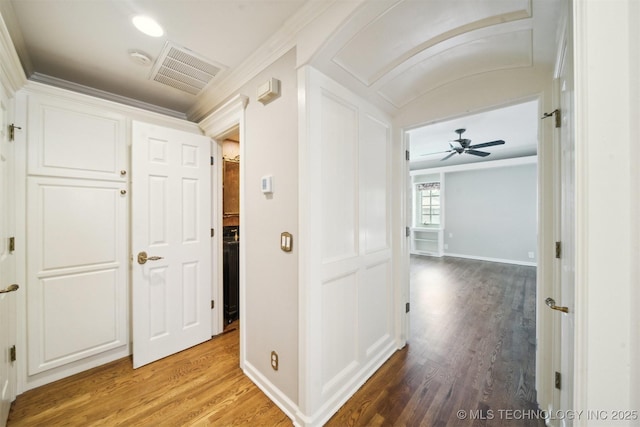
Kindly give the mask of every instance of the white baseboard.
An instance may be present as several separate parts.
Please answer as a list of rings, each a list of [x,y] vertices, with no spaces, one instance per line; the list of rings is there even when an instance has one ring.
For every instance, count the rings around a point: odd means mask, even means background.
[[[322,426],[356,393],[377,370],[398,350],[395,341],[391,340],[379,353],[378,356],[373,358],[356,373],[351,381],[337,393],[332,399],[327,401],[312,417],[303,416],[298,417],[307,421],[306,426],[311,427]]]
[[[250,363],[245,360],[244,367],[244,372],[251,381],[266,394],[268,398],[278,406],[292,421],[297,426],[299,425],[296,418],[296,414],[298,411],[298,405],[289,398],[277,387],[271,382]]]
[[[28,376],[22,379],[18,392],[20,394],[27,391],[59,380],[120,359],[130,356],[132,353],[129,345],[126,345],[113,349],[91,356],[36,374]]]
[[[525,261],[504,259],[487,257],[476,256],[459,254],[448,253],[444,253],[444,256],[449,257],[461,258],[500,263],[513,264],[518,265],[538,267],[536,262],[531,262]]]

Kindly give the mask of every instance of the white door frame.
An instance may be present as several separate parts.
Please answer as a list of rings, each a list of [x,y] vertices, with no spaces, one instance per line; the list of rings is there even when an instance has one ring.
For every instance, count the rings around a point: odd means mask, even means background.
[[[10,291],[12,285],[16,283],[16,257],[9,247],[9,237],[15,236],[16,211],[15,206],[15,184],[16,178],[13,172],[15,165],[15,143],[10,139],[9,124],[13,123],[15,107],[14,99],[0,86],[0,112],[3,116],[0,120],[1,127],[0,132],[1,143],[5,149],[3,153],[7,158],[0,160],[4,165],[0,169],[1,203],[0,210],[1,229],[0,270],[0,290],[4,291],[0,296],[0,302],[3,312],[0,313],[2,331],[1,350],[5,354],[12,345],[17,345],[17,290]],[[17,390],[17,373],[16,362],[10,360],[5,356],[0,360],[4,375],[1,379],[7,382],[0,381],[0,394],[2,410],[0,417],[0,424],[4,425],[10,409],[10,403],[15,399]]]
[[[538,160],[537,165],[538,201],[537,205],[538,216],[537,229],[538,237],[536,251],[538,258],[536,269],[536,292],[537,296],[536,309],[536,337],[538,341],[536,357],[536,388],[538,388],[538,402],[543,393],[552,395],[553,379],[538,377],[544,372],[550,371],[551,366],[548,353],[552,352],[551,337],[544,336],[551,332],[549,309],[543,304],[551,284],[545,279],[553,274],[552,249],[553,232],[548,229],[554,223],[553,210],[555,204],[553,192],[553,168],[544,164],[553,162],[556,155],[554,145],[551,150],[544,147],[551,145],[552,131],[545,130],[545,123],[538,123]],[[401,223],[396,224],[397,229],[402,231],[402,247],[397,264],[402,271],[396,277],[408,302],[410,297],[410,239],[405,237],[404,226],[411,226],[413,206],[407,204],[412,188],[409,162],[405,160],[405,150],[410,150],[408,131],[424,125],[418,124],[399,129],[400,134],[397,140],[402,142],[395,149],[395,154],[398,158],[398,173],[402,175],[400,198],[394,201],[399,208],[397,213]],[[529,101],[537,100],[540,116],[552,105],[543,93],[534,93],[529,96],[490,106],[494,109]],[[409,316],[402,320],[403,309],[398,318],[400,326],[405,335],[403,345],[409,338]],[[457,116],[445,117],[428,123],[431,124],[477,113],[484,110],[475,110]],[[545,410],[549,408],[540,407]]]
[[[249,98],[239,93],[200,121],[199,125],[205,134],[214,140],[212,147],[212,154],[215,150],[216,160],[218,164],[214,171],[218,179],[215,187],[218,193],[216,200],[212,204],[215,234],[214,243],[216,247],[213,252],[216,257],[213,264],[219,266],[214,275],[212,294],[216,302],[221,309],[217,311],[216,318],[213,322],[212,334],[218,334],[222,332],[224,327],[223,312],[223,260],[222,235],[223,226],[222,203],[222,179],[220,168],[222,156],[222,150],[221,145],[226,136],[237,129],[240,141],[240,225],[245,224],[244,193],[245,172],[242,164],[245,154],[245,147],[243,143],[245,136],[245,109]],[[246,245],[241,243],[239,253],[239,276],[240,344],[240,367],[244,370],[245,362],[246,338],[245,305],[245,263]]]

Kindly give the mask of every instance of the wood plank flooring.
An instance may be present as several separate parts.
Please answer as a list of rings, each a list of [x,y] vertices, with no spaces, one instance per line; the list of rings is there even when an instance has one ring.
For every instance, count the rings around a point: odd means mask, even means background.
[[[328,422],[326,426],[524,426],[545,426],[542,420],[526,420],[535,408],[535,268],[451,258],[411,257],[411,339],[407,346],[393,355],[381,368]],[[239,336],[237,327],[206,343],[133,371],[129,357],[21,394],[12,407],[7,426],[236,426],[290,426],[291,422],[238,368]],[[468,418],[460,420],[456,413],[463,409]]]
[[[544,426],[544,421],[538,419],[535,389],[535,295],[536,269],[529,267],[454,258],[411,257],[411,337],[407,346],[394,354],[366,384],[336,413],[327,426],[494,426]],[[464,411],[465,419],[458,418],[458,411]]]

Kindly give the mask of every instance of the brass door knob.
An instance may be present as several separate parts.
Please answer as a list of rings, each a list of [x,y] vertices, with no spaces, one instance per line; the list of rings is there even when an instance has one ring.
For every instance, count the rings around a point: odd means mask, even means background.
[[[2,290],[0,290],[0,294],[4,293],[8,293],[16,291],[19,289],[19,285],[15,284],[13,284]]]
[[[148,255],[145,251],[141,251],[138,255],[137,259],[139,264],[144,264],[148,261],[154,261],[158,260],[163,259],[163,257],[157,256],[148,256]]]
[[[568,313],[569,311],[568,307],[557,306],[555,301],[554,299],[549,297],[545,301],[546,305],[550,307],[551,309],[560,311],[564,313]]]

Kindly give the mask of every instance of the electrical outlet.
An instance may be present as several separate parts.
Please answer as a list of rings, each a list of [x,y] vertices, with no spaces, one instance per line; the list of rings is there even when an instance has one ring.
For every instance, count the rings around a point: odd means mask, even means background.
[[[449,238],[453,238],[453,233],[449,233]]]
[[[272,351],[271,354],[271,366],[273,370],[277,371],[278,369],[279,362],[278,361],[278,354],[274,351]]]
[[[534,252],[528,252],[528,255],[529,259],[534,259],[535,255],[534,256]]]
[[[447,250],[448,248],[448,244],[444,244],[444,249]]]

